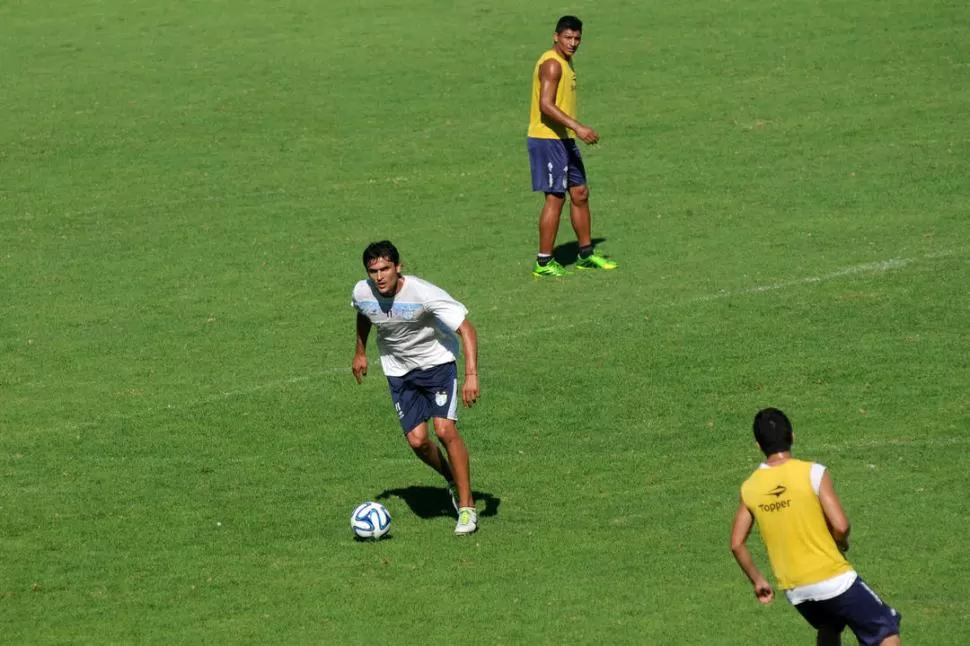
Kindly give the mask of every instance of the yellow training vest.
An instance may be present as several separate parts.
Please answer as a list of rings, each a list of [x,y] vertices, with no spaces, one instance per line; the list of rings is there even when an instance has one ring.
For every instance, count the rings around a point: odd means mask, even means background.
[[[575,132],[551,120],[540,111],[540,87],[539,70],[543,63],[551,58],[559,61],[562,71],[556,94],[555,102],[558,108],[573,119],[577,119],[576,84],[576,75],[572,64],[557,53],[553,48],[542,54],[535,66],[532,83],[532,93],[528,137],[546,139],[570,139],[575,138]]]
[[[779,587],[786,589],[817,583],[853,569],[839,551],[829,531],[819,499],[812,487],[810,475],[812,463],[793,459],[780,465],[756,470],[741,486],[741,496],[744,504],[754,515]]]

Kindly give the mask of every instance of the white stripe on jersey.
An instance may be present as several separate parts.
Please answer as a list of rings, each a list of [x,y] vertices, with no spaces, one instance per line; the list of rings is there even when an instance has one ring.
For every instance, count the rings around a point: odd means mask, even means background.
[[[414,369],[425,369],[455,361],[459,353],[459,343],[456,332],[465,319],[468,309],[442,289],[429,282],[414,276],[401,276],[402,284],[401,290],[391,298],[382,297],[369,280],[358,281],[353,290],[352,306],[369,319],[376,329],[383,371],[386,376],[402,376]]]

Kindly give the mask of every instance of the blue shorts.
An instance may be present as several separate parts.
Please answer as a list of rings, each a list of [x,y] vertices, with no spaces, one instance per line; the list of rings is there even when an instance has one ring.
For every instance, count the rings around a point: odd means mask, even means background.
[[[392,399],[405,435],[430,418],[457,419],[457,363],[451,362],[427,369],[415,369],[400,377],[387,376]]]
[[[587,181],[585,169],[579,149],[574,139],[545,139],[528,137],[527,142],[532,180],[532,191],[550,193],[565,193],[570,187],[587,185]]]
[[[842,595],[822,601],[805,601],[794,606],[816,630],[826,628],[835,632],[840,632],[847,626],[852,630],[861,645],[868,646],[875,646],[888,637],[899,633],[901,615],[894,609],[883,602],[865,583],[859,576]]]

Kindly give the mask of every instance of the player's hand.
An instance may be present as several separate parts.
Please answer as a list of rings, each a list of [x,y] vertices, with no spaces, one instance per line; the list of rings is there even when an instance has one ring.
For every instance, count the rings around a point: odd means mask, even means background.
[[[592,145],[598,143],[599,139],[599,133],[593,129],[586,126],[578,126],[575,131],[577,135],[584,143]]]
[[[360,355],[356,355],[353,360],[352,365],[352,372],[358,384],[362,384],[362,377],[366,376],[368,367],[368,361],[366,356]]]
[[[462,399],[465,407],[470,407],[476,402],[479,395],[479,384],[477,375],[466,375],[462,390]]]
[[[840,552],[844,554],[849,550],[849,546],[848,539],[845,538],[840,541],[836,541],[836,544]]]
[[[754,582],[754,592],[759,602],[763,604],[771,603],[774,597],[774,591],[770,584],[765,579],[760,579]]]

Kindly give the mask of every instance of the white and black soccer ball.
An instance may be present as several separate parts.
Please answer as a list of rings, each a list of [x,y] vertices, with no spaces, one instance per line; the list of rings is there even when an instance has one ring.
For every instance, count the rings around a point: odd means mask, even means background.
[[[386,535],[390,528],[391,516],[387,509],[382,504],[375,502],[365,502],[354,508],[351,519],[351,527],[357,537],[364,538],[378,539]]]

